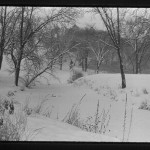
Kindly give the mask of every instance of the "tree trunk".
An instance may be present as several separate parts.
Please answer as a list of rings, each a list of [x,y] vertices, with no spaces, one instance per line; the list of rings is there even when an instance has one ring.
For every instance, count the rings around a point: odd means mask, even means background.
[[[138,53],[136,51],[136,68],[135,73],[138,74],[139,72],[138,59]]]
[[[3,53],[4,53],[4,42],[6,41],[4,39],[2,39],[2,41],[1,41],[1,46],[0,46],[0,71],[2,66],[2,61],[3,61]],[[2,38],[4,38],[3,36]],[[4,35],[3,35],[4,36]]]
[[[120,65],[120,69],[122,82],[122,88],[126,88],[126,81],[124,72],[122,58],[120,53],[120,49],[119,47],[117,52],[118,52],[119,61]]]
[[[140,74],[141,72],[140,63],[138,61],[137,66],[137,74]]]
[[[140,63],[138,64],[139,68],[139,72],[141,75],[141,67]]]
[[[140,70],[140,66],[139,62],[136,62],[136,72],[134,73],[139,74],[141,69]]]
[[[87,69],[87,56],[85,59],[85,64],[84,62],[85,66],[84,69],[86,70],[84,70],[86,73]]]
[[[7,6],[5,6],[4,15],[0,16],[2,17],[2,21],[1,28],[2,29],[1,38],[0,51],[0,70],[1,70],[3,58],[4,48],[5,41],[6,27],[6,18],[7,10]]]
[[[19,57],[17,62],[17,66],[15,72],[15,85],[18,86],[19,77],[20,71],[20,67],[22,59],[23,52],[24,48],[23,43],[23,29],[24,15],[25,8],[23,6],[22,9],[22,16],[20,24],[20,46]]]
[[[132,70],[133,74],[135,73],[135,69],[133,64]]]
[[[3,58],[3,52],[1,50],[0,61],[0,70],[1,70]]]
[[[62,63],[63,59],[63,56],[61,55],[59,60],[60,62],[60,70],[62,70],[62,65],[63,61]]]
[[[139,63],[138,58],[139,60],[138,56],[139,57],[137,45],[137,39],[135,39],[135,74],[138,74],[139,72],[139,64],[138,61]]]
[[[126,81],[124,71],[122,59],[120,49],[120,25],[119,12],[119,8],[117,8],[117,17],[118,31],[118,42],[117,40],[118,44],[117,49],[120,65],[120,69],[122,82],[122,88],[126,88]]]
[[[53,66],[53,61],[51,61],[50,67],[52,70]]]
[[[82,71],[84,71],[84,61],[83,57],[81,61]]]
[[[99,71],[100,66],[98,62],[97,63],[97,67],[96,72],[98,75]]]
[[[18,86],[19,77],[20,71],[20,66],[17,66],[16,70],[15,71],[15,85]]]

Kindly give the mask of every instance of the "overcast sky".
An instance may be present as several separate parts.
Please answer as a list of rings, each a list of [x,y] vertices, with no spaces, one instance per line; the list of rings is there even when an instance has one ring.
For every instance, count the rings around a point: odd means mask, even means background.
[[[87,13],[89,14],[86,14],[81,18],[77,21],[77,25],[80,27],[85,27],[87,25],[92,25],[97,29],[99,29],[104,30],[105,28],[103,23],[99,15],[94,15]]]
[[[91,13],[85,13],[82,17],[78,19],[76,24],[80,27],[84,27],[88,25],[92,25],[97,29],[103,29],[101,30],[105,29],[105,28],[101,19],[100,16],[96,15],[98,16],[96,16]],[[49,12],[47,11],[53,7],[43,7],[46,13]],[[86,8],[85,6],[84,10],[88,10],[90,8]]]
[[[76,24],[80,27],[84,27],[90,25],[94,26],[96,29],[105,30],[107,29],[105,27],[102,20],[101,19],[100,15],[94,15],[94,14],[90,12],[91,13],[85,13],[82,17],[78,19]],[[126,16],[131,17],[131,14],[129,13],[133,12],[133,10],[137,9],[135,8],[127,8],[128,12],[128,15]],[[139,15],[143,13],[142,12],[146,9],[143,8],[142,8],[138,9],[138,11]],[[47,10],[51,9],[53,7],[44,7],[44,8],[47,13]],[[92,8],[85,7],[81,9],[87,10],[89,10]],[[126,10],[126,8],[120,8],[120,11],[122,11]],[[113,11],[114,14],[112,15],[116,16],[116,8],[115,11]],[[148,9],[148,10],[150,14],[150,9]],[[112,9],[114,9],[113,7]]]
[[[87,25],[94,25],[95,28],[103,30],[107,30],[106,29],[101,18],[99,14],[95,15],[91,13],[85,13],[85,15],[81,18],[79,19],[77,24],[81,27],[85,27]],[[124,13],[124,11],[127,11],[126,17],[124,18],[128,19],[126,18],[131,18],[132,16],[131,14],[135,11],[133,10],[137,10],[137,8],[121,8],[119,9],[120,11],[120,15]],[[145,9],[146,8],[139,8],[137,12],[137,15],[144,15]],[[116,15],[116,9],[112,8],[109,9],[112,9],[113,13],[113,17],[117,16]],[[147,15],[148,17],[150,13],[150,9],[147,9]]]

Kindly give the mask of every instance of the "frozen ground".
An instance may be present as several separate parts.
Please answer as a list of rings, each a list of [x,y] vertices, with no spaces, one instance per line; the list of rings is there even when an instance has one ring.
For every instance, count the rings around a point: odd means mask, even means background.
[[[127,104],[125,126],[125,130],[124,141],[135,142],[150,142],[150,111],[148,110],[138,109],[142,102],[147,101],[148,104],[150,104],[150,75],[136,75],[128,74],[126,75],[127,85],[127,89],[121,89],[121,78],[120,74],[107,74],[89,75],[85,74],[85,76],[77,80],[72,84],[67,84],[67,80],[70,78],[70,73],[66,67],[63,71],[56,70],[55,74],[59,79],[55,79],[49,76],[47,76],[48,81],[43,78],[40,79],[41,82],[35,87],[31,89],[25,89],[24,91],[20,91],[20,89],[15,87],[13,83],[13,77],[8,74],[6,70],[8,66],[4,62],[4,66],[0,72],[0,96],[6,96],[9,90],[15,92],[14,98],[20,105],[24,105],[27,100],[29,100],[29,104],[31,108],[37,105],[41,100],[47,99],[42,108],[41,115],[32,115],[28,117],[28,129],[30,130],[39,129],[39,132],[29,140],[60,141],[122,141],[123,137],[124,114],[125,110],[126,94],[127,96]],[[104,109],[109,112],[110,119],[105,134],[94,133],[81,130],[81,129],[63,122],[62,121],[74,103],[78,103],[83,96],[84,96],[83,100],[79,107],[80,116],[81,120],[86,120],[86,118],[90,116],[94,117],[97,107],[98,99],[101,113]],[[50,111],[51,113],[50,117],[44,117],[45,111]],[[133,109],[132,118],[131,122],[131,112]]]

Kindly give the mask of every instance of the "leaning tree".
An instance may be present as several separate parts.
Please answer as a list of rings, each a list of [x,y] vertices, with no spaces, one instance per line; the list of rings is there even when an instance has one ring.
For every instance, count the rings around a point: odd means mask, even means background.
[[[76,16],[78,16],[78,11],[75,10],[77,9],[71,8],[54,8],[50,9],[50,12],[45,16],[44,16],[40,14],[39,16],[38,11],[40,9],[33,7],[19,7],[19,11],[17,13],[19,17],[18,18],[14,25],[15,27],[13,33],[13,37],[11,41],[10,51],[12,51],[10,53],[15,63],[15,85],[18,86],[18,83],[19,77],[22,61],[24,58],[25,55],[27,58],[27,49],[31,49],[27,47],[29,47],[29,42],[31,46],[31,41],[36,42],[36,38],[40,32],[41,31],[48,25],[54,23],[52,24],[56,24],[59,23],[60,25],[64,23],[66,23],[68,24],[75,21]]]

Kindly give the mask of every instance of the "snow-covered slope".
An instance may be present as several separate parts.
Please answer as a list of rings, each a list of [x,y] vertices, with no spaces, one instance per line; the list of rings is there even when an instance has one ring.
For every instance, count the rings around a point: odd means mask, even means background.
[[[9,76],[6,70],[8,66],[2,68],[2,71],[0,71],[0,95],[5,96],[7,95],[8,91],[14,92],[14,99],[23,105],[27,99],[29,102],[29,107],[34,108],[41,100],[47,99],[43,106],[41,111],[41,115],[45,115],[46,111],[51,111],[51,115],[49,118],[40,116],[28,116],[28,128],[32,130],[41,128],[32,140],[69,141],[117,141],[118,138],[121,142],[123,138],[124,122],[125,124],[125,130],[124,141],[143,142],[150,142],[150,111],[148,110],[139,109],[142,102],[147,101],[148,105],[150,105],[150,75],[140,75],[126,74],[127,89],[121,89],[121,78],[120,74],[109,74],[87,75],[77,80],[72,84],[67,84],[67,80],[68,80],[70,76],[70,72],[66,68],[61,71],[57,69],[54,73],[59,79],[55,79],[50,76],[46,76],[48,80],[49,84],[47,84],[47,80],[41,79],[41,83],[34,87],[30,89],[26,89],[23,91],[21,91],[13,85],[13,76]],[[103,110],[109,111],[110,120],[105,133],[105,136],[98,133],[97,134],[83,131],[80,129],[71,125],[61,122],[72,107],[74,103],[78,103],[84,95],[84,97],[79,107],[80,120],[85,120],[91,115],[94,119],[97,108],[98,101],[99,99],[99,110],[101,114]],[[125,109],[126,95],[127,97],[126,118],[125,115]]]
[[[48,99],[47,106],[51,106],[57,104],[62,104],[61,106],[60,113],[62,110],[62,116],[60,115],[62,119],[66,114],[68,110],[72,105],[73,102],[76,102],[75,99],[71,100],[72,93],[74,92],[74,88],[70,85],[65,85],[70,76],[70,72],[66,71],[67,70],[59,71],[59,70],[54,72],[57,78],[53,78],[45,75],[48,79],[48,82],[42,78],[41,78],[40,82],[41,82],[38,86],[33,88],[34,89],[27,89],[26,87],[25,91],[20,91],[20,88],[14,86],[14,76],[9,74],[7,70],[9,67],[5,61],[5,58],[4,60],[2,69],[0,73],[0,96],[3,96],[7,98],[7,95],[9,91],[13,92],[14,93],[13,100],[19,102],[14,105],[16,109],[25,103],[26,100],[29,99],[30,106],[32,107],[36,106],[39,102],[40,101],[47,97]],[[54,110],[54,114],[51,119],[47,117],[45,117],[41,115],[32,115],[28,117],[27,118],[27,127],[25,132],[24,137],[27,140],[40,141],[95,141],[99,142],[104,141],[109,141],[113,142],[120,141],[116,138],[115,138],[103,135],[87,132],[83,131],[80,129],[76,127],[60,121],[62,120],[56,120],[54,116],[57,112],[58,106],[57,109]],[[70,87],[71,87],[70,98],[68,98],[66,90],[70,91]],[[82,96],[82,92],[80,90],[80,93]],[[76,97],[80,98],[80,95]],[[67,110],[65,112],[64,109],[65,109]],[[48,84],[46,83],[50,83],[50,85]],[[76,95],[76,91],[74,94]],[[66,109],[66,105],[68,105]],[[20,82],[19,85],[21,85]]]
[[[70,124],[65,123],[55,120],[50,119],[46,117],[38,116],[34,117],[28,117],[28,126],[27,130],[32,136],[29,137],[28,140],[39,141],[81,141],[79,142],[84,141],[92,142],[90,141],[101,142],[119,142],[119,140],[115,138],[93,133],[83,131],[80,129],[74,126],[68,125]]]
[[[111,135],[120,139],[124,138],[123,137],[123,129],[125,114],[125,107],[126,95],[127,97],[126,117],[125,126],[125,141],[140,142],[146,142],[150,141],[150,131],[149,127],[150,123],[149,119],[150,115],[150,111],[148,110],[139,109],[139,108],[143,102],[147,101],[148,106],[150,106],[150,75],[138,74],[139,75],[131,74],[126,74],[127,88],[125,89],[121,89],[121,81],[120,74],[98,74],[100,75],[95,75],[87,76],[83,78],[79,79],[75,82],[75,85],[81,87],[88,87],[98,95],[101,102],[99,103],[102,105],[111,103],[112,107],[111,108],[111,119],[109,127],[110,131],[107,135]],[[130,124],[131,122],[131,126],[130,128]]]

